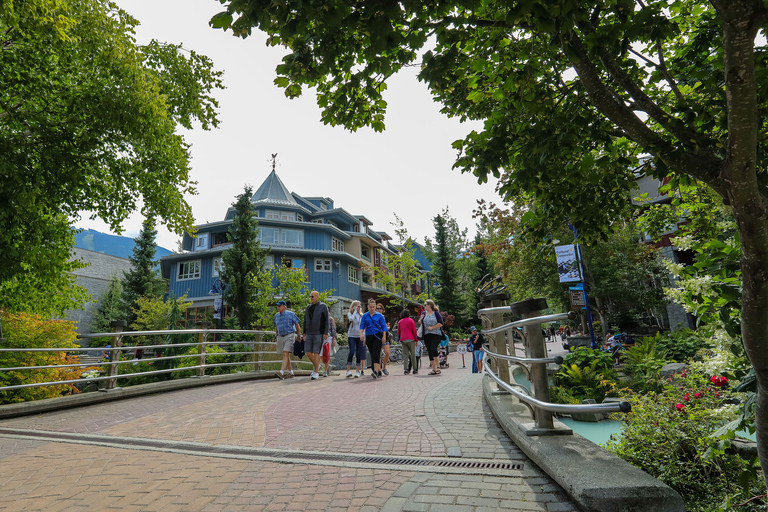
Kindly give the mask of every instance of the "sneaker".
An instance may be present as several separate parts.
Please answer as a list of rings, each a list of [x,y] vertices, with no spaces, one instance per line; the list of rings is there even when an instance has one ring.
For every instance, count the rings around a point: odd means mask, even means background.
[[[285,379],[285,376],[283,372],[281,371],[275,373],[276,377],[282,380]]]
[[[353,375],[351,371],[349,369],[346,373],[346,378],[351,378]]]
[[[389,374],[388,370],[386,369],[382,369],[383,374],[388,376]]]
[[[311,380],[317,380],[318,378],[318,374],[314,372],[312,372],[311,375]]]
[[[322,376],[325,377],[329,376],[328,375],[327,371],[324,371]]]
[[[410,371],[409,370],[405,370],[404,373],[404,375],[409,375],[410,373]]]
[[[361,372],[355,372],[354,377],[355,378],[359,378],[361,376]]]
[[[371,375],[373,379],[377,379],[378,377],[376,372],[372,372]]]
[[[378,378],[383,378],[382,371],[379,371],[378,374]]]
[[[286,379],[294,378],[294,374],[295,373],[291,372],[286,375],[285,376]]]
[[[413,375],[417,375],[418,374],[418,370],[414,370],[413,373]]]

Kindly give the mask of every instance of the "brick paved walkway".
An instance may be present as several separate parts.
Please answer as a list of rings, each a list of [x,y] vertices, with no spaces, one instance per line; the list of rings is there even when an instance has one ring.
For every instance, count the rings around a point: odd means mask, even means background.
[[[4,510],[77,511],[82,510],[157,511],[402,511],[479,512],[496,510],[564,512],[577,510],[559,486],[537,468],[504,434],[482,401],[480,376],[462,368],[445,369],[441,376],[402,376],[401,366],[391,365],[392,375],[377,382],[369,377],[345,380],[342,373],[312,382],[306,376],[289,380],[245,381],[147,396],[87,407],[0,421],[0,429],[15,429],[17,435],[0,434],[0,507]],[[364,454],[437,459],[441,461],[487,460],[523,464],[523,468],[506,471],[418,469],[399,463],[342,462]],[[47,438],[45,432],[66,432],[76,436],[80,444]],[[274,462],[278,456],[297,457],[289,463]],[[36,430],[43,438],[31,439],[23,435]],[[226,444],[231,455],[214,452]],[[336,453],[343,461],[323,462]],[[105,440],[113,441],[109,446],[95,444]],[[151,443],[164,442],[162,449]]]

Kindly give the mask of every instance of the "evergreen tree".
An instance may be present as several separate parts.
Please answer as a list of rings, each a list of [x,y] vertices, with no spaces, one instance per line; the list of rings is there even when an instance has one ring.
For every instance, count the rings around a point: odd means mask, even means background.
[[[261,249],[258,237],[258,223],[251,204],[252,190],[251,186],[245,186],[243,194],[239,195],[233,206],[236,211],[232,226],[228,233],[228,240],[234,245],[222,253],[223,267],[221,274],[221,280],[224,284],[224,301],[233,307],[237,318],[240,329],[250,329],[255,319],[255,309],[251,303],[254,295],[257,291],[257,287],[252,276],[256,275],[264,267],[268,250]]]
[[[89,327],[91,332],[97,333],[112,332],[111,321],[123,318],[125,310],[124,303],[122,299],[123,290],[121,282],[117,277],[113,277],[110,281],[107,289],[100,298],[98,309],[92,319]],[[95,338],[90,341],[90,346],[104,346],[113,338]]]
[[[130,325],[136,321],[136,315],[134,310],[138,308],[137,299],[142,296],[151,297],[161,297],[166,289],[165,281],[160,277],[155,269],[156,240],[157,232],[154,227],[154,219],[148,217],[144,222],[140,234],[134,241],[133,255],[130,257],[131,269],[125,273],[122,281],[123,291],[124,312],[122,317]]]
[[[433,268],[436,278],[440,285],[436,290],[436,295],[438,306],[442,312],[450,313],[457,317],[460,313],[463,306],[457,295],[458,291],[456,279],[456,254],[451,251],[447,231],[446,220],[442,215],[438,215],[433,220],[436,229],[435,244],[435,259]]]

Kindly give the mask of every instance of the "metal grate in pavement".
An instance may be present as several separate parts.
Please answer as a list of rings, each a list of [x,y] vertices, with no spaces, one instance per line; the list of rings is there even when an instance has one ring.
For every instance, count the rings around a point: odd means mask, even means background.
[[[524,463],[503,461],[488,459],[451,459],[435,457],[425,458],[402,456],[372,455],[359,455],[338,453],[267,449],[251,447],[197,443],[156,439],[139,438],[20,429],[0,428],[0,437],[34,439],[46,442],[61,442],[127,449],[170,452],[201,456],[266,461],[281,463],[322,465],[389,469],[436,473],[485,475],[496,476],[511,476],[509,472],[519,472],[525,469]]]

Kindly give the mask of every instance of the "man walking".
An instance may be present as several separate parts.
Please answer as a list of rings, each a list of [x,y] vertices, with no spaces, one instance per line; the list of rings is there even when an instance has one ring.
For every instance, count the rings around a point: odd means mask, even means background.
[[[319,367],[321,360],[320,355],[324,341],[328,338],[329,313],[327,305],[319,301],[319,293],[313,290],[310,295],[310,304],[306,309],[304,317],[304,329],[305,351],[310,360],[313,364],[314,369],[311,375],[311,380],[317,380],[319,377]]]
[[[282,300],[277,302],[278,313],[275,314],[274,323],[277,334],[276,344],[277,348],[277,353],[282,356],[282,361],[281,370],[275,374],[281,379],[294,377],[290,359],[294,349],[294,343],[301,339],[301,334],[300,321],[296,314],[291,311],[287,310],[287,303]],[[290,372],[286,375],[285,370]]]

